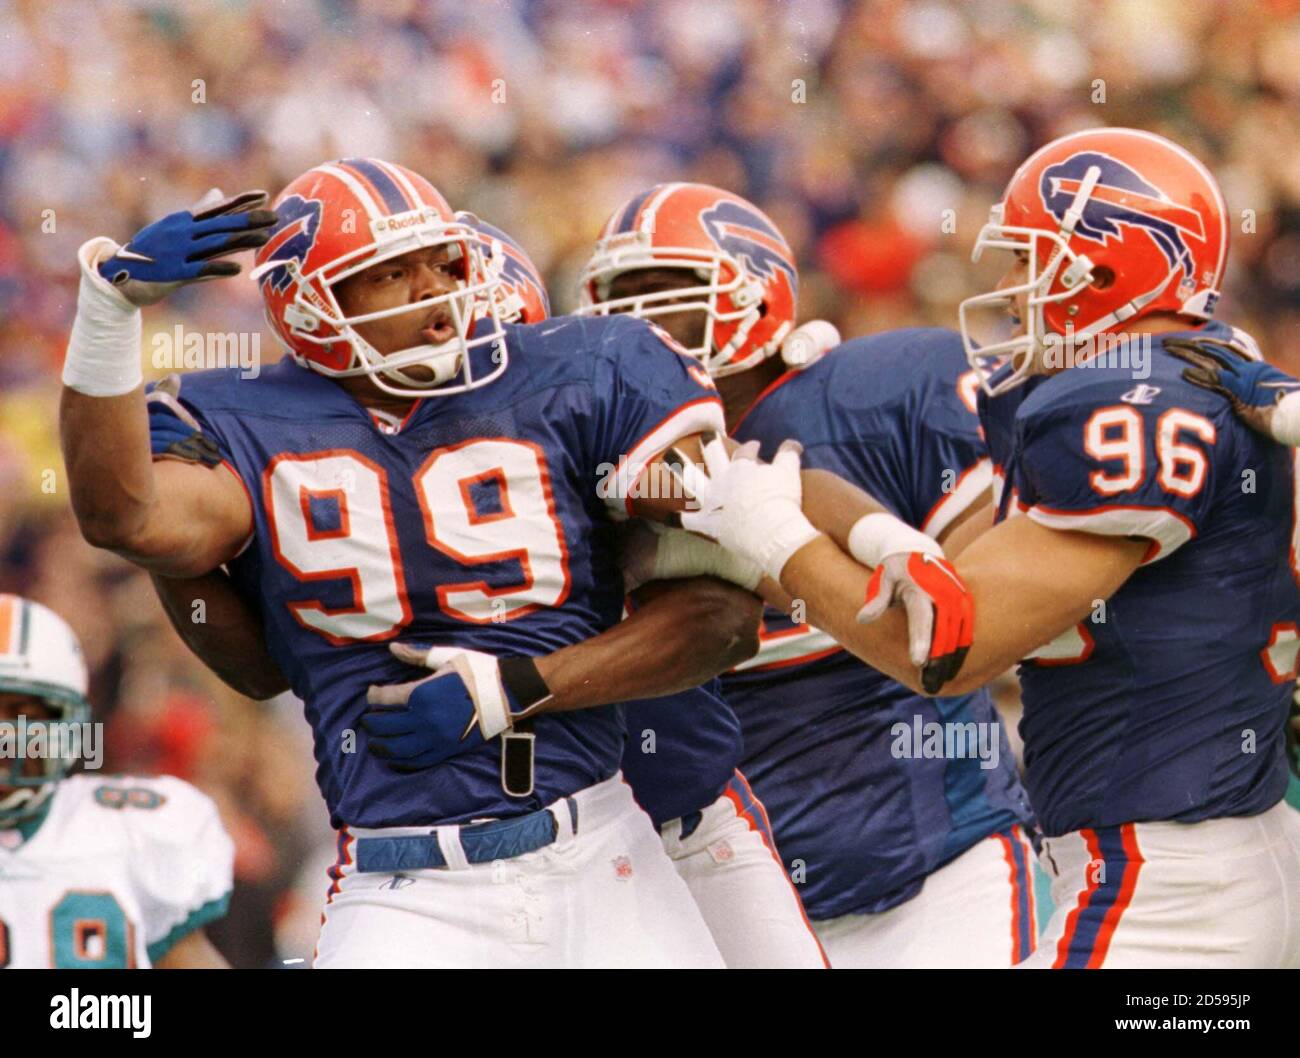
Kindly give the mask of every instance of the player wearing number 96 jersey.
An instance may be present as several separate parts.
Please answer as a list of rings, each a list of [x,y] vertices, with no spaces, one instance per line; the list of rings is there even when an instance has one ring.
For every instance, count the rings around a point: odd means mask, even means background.
[[[1041,860],[1053,877],[1054,915],[1026,967],[1300,966],[1300,919],[1294,914],[1295,880],[1300,874],[1300,817],[1280,803],[1287,781],[1284,726],[1296,673],[1300,585],[1291,561],[1295,492],[1287,452],[1248,432],[1222,397],[1189,382],[1164,343],[1182,334],[1237,335],[1209,324],[1226,258],[1226,216],[1219,189],[1203,165],[1176,144],[1140,130],[1100,129],[1067,135],[1036,152],[1014,174],[975,247],[1014,253],[997,290],[966,299],[960,312],[963,340],[984,392],[980,418],[1002,481],[997,523],[948,540],[954,566],[971,590],[979,633],[946,694],[963,694],[1021,661],[1026,788],[1045,835]],[[783,589],[806,602],[809,619],[859,656],[915,689],[898,622],[855,627],[852,615],[868,578],[816,539],[790,557],[780,571]],[[758,550],[734,523],[764,519],[790,503],[792,456],[780,466],[712,459],[709,492],[736,500],[714,506],[709,525],[718,535]],[[981,306],[1012,314],[1013,334],[981,345],[974,318]]]
[[[143,778],[67,773],[80,759],[93,764],[96,756],[86,735],[91,711],[85,698],[87,674],[80,647],[68,624],[42,605],[13,595],[0,595],[0,745],[6,747],[0,767],[0,967],[58,969],[223,967],[225,962],[204,936],[203,927],[225,914],[232,885],[233,847],[209,798],[174,777]]]
[[[1288,783],[1283,731],[1296,674],[1300,593],[1293,534],[1295,489],[1288,454],[1249,432],[1222,398],[1188,382],[1164,342],[1193,335],[1214,338],[1258,357],[1250,338],[1207,316],[1226,249],[1218,191],[1201,165],[1172,143],[1131,130],[1099,130],[1050,143],[1021,167],[980,244],[1022,250],[1028,296],[1029,334],[1073,303],[1078,332],[1116,333],[1128,298],[1166,310],[1107,348],[1074,347],[1079,359],[1053,374],[1017,352],[989,375],[978,406],[996,471],[999,522],[1027,520],[1053,531],[1142,541],[1130,575],[1078,611],[1082,619],[1021,663],[1026,786],[1046,836],[1042,859],[1053,876],[1054,915],[1029,966],[1300,966],[1300,922],[1291,911],[1300,869],[1300,819],[1279,804]],[[1061,567],[1037,567],[1026,574],[1065,582]],[[1060,273],[1079,273],[1062,289]],[[973,350],[977,369],[992,366]]]

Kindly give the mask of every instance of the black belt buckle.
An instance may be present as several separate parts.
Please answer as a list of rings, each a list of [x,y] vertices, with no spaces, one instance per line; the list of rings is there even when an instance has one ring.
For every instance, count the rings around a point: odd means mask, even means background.
[[[510,797],[526,797],[533,794],[535,777],[535,737],[530,720],[522,720],[500,735],[502,745],[501,760],[501,780],[503,791]]]

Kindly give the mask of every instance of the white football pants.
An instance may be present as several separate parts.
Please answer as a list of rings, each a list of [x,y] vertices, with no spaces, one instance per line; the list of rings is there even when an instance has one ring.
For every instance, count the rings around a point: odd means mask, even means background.
[[[697,828],[683,840],[681,819],[669,821],[661,827],[664,847],[692,894],[728,968],[825,968],[826,957],[803,911],[802,904],[774,846],[766,812],[738,771],[722,795],[703,810]]]
[[[1022,828],[1016,827],[987,837],[927,877],[918,895],[881,913],[848,915],[813,922],[833,968],[1007,968],[1028,957],[1035,947],[1037,933],[1033,892],[1032,849]]]
[[[336,879],[325,906],[315,965],[319,967],[483,968],[646,967],[669,968],[723,968],[723,960],[686,885],[674,869],[649,818],[635,804],[620,774],[575,794],[578,824],[574,833],[564,801],[551,807],[559,828],[554,844],[504,861],[389,873],[356,873],[354,838],[429,834],[431,828],[397,828],[378,831],[347,830],[341,838],[340,863],[330,872]]]

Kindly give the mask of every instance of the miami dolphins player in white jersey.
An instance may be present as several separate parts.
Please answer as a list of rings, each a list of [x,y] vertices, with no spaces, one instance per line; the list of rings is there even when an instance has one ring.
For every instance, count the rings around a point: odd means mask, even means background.
[[[86,667],[77,638],[65,622],[45,606],[13,595],[0,595],[0,727],[12,752],[0,767],[0,968],[110,969],[137,968],[225,968],[226,962],[207,938],[203,927],[225,915],[232,886],[233,848],[211,800],[180,779],[67,774],[77,761],[67,753],[52,754],[53,734],[90,721]]]

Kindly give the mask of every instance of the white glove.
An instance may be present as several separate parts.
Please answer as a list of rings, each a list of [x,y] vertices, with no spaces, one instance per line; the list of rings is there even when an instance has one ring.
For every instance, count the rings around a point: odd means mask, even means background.
[[[390,654],[404,663],[433,670],[435,676],[403,684],[371,685],[367,700],[371,705],[391,706],[407,704],[416,688],[433,679],[453,673],[460,678],[473,705],[472,715],[466,718],[462,739],[476,726],[485,740],[494,737],[507,729],[536,702],[522,703],[506,687],[497,658],[483,652],[462,648],[435,647],[427,648],[397,642],[389,644]]]
[[[800,446],[791,440],[782,443],[771,465],[757,461],[758,442],[750,442],[729,456],[721,436],[713,436],[702,448],[708,476],[706,480],[688,463],[684,479],[701,508],[697,511],[686,511],[681,515],[682,527],[714,539],[724,547],[757,565],[777,581],[789,557],[820,535],[801,511]]]

